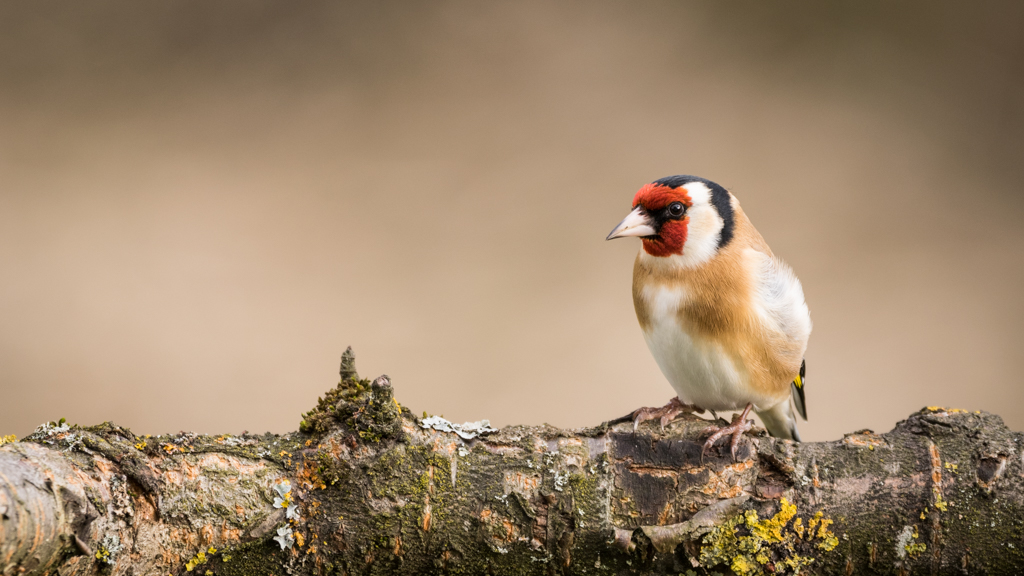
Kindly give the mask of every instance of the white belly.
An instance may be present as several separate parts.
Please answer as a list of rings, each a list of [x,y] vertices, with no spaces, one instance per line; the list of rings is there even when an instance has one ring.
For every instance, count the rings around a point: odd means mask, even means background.
[[[687,334],[675,319],[681,297],[680,291],[664,288],[660,288],[647,294],[650,310],[650,327],[644,333],[645,340],[657,364],[682,401],[710,410],[740,410],[749,402],[758,407],[767,407],[776,403],[777,399],[763,398],[755,394],[749,382],[749,375],[743,366],[738,366],[719,344]]]

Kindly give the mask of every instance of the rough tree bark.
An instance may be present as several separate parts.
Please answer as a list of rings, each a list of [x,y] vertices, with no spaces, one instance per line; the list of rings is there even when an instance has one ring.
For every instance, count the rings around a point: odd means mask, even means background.
[[[350,350],[343,359],[342,380],[303,420],[299,432],[282,435],[201,436],[187,433],[143,438],[110,423],[83,429],[59,422],[41,427],[25,440],[0,446],[0,566],[3,574],[227,575],[294,574],[1016,574],[1024,572],[1024,466],[1021,434],[1009,431],[997,415],[936,408],[922,409],[884,435],[861,430],[835,442],[797,444],[757,434],[744,437],[734,463],[724,440],[700,462],[700,436],[708,421],[687,414],[663,430],[646,423],[634,434],[628,421],[575,430],[513,425],[494,432],[483,426],[455,430],[441,419],[420,419],[394,401],[389,379],[359,380]]]

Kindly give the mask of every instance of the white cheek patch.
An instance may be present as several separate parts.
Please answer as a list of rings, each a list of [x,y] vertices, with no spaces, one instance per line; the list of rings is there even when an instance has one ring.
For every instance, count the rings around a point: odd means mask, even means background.
[[[711,190],[702,182],[692,182],[683,186],[692,201],[693,206],[704,205],[710,206],[711,202]]]
[[[687,236],[682,255],[673,257],[677,265],[686,268],[698,266],[710,260],[717,251],[720,234],[725,225],[723,220],[711,203],[711,191],[703,182],[692,182],[684,186],[692,201],[692,205],[687,212],[688,219]]]
[[[680,264],[684,267],[693,267],[704,263],[711,259],[717,251],[720,233],[724,225],[723,221],[716,210],[711,205],[694,205],[688,212],[689,219],[686,242],[683,247],[683,253],[680,257]]]

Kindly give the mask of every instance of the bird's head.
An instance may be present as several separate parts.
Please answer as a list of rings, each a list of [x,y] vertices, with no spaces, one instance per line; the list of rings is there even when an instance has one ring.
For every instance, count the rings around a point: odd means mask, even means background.
[[[734,223],[734,213],[731,194],[719,185],[698,177],[681,175],[663,178],[642,187],[634,196],[632,212],[607,236],[607,240],[635,235],[642,239],[644,251],[651,256],[664,258],[681,257],[686,263],[695,264],[709,259],[732,239]]]

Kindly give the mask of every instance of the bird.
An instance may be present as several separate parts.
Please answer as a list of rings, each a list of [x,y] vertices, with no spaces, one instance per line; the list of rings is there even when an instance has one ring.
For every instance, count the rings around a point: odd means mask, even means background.
[[[677,395],[662,408],[640,408],[631,414],[635,429],[644,420],[660,419],[662,427],[682,412],[740,411],[726,427],[710,426],[703,432],[710,435],[702,447],[701,457],[723,436],[731,436],[730,451],[734,460],[742,434],[752,429],[754,423],[746,418],[753,409],[773,437],[800,442],[795,411],[806,421],[805,386],[805,354],[812,325],[802,286],[792,269],[775,255],[745,214],[736,197],[720,185],[698,176],[680,175],[658,179],[641,187],[634,197],[631,211],[612,231],[605,240],[637,236],[643,241],[633,267],[632,295],[636,315],[649,351]]]

